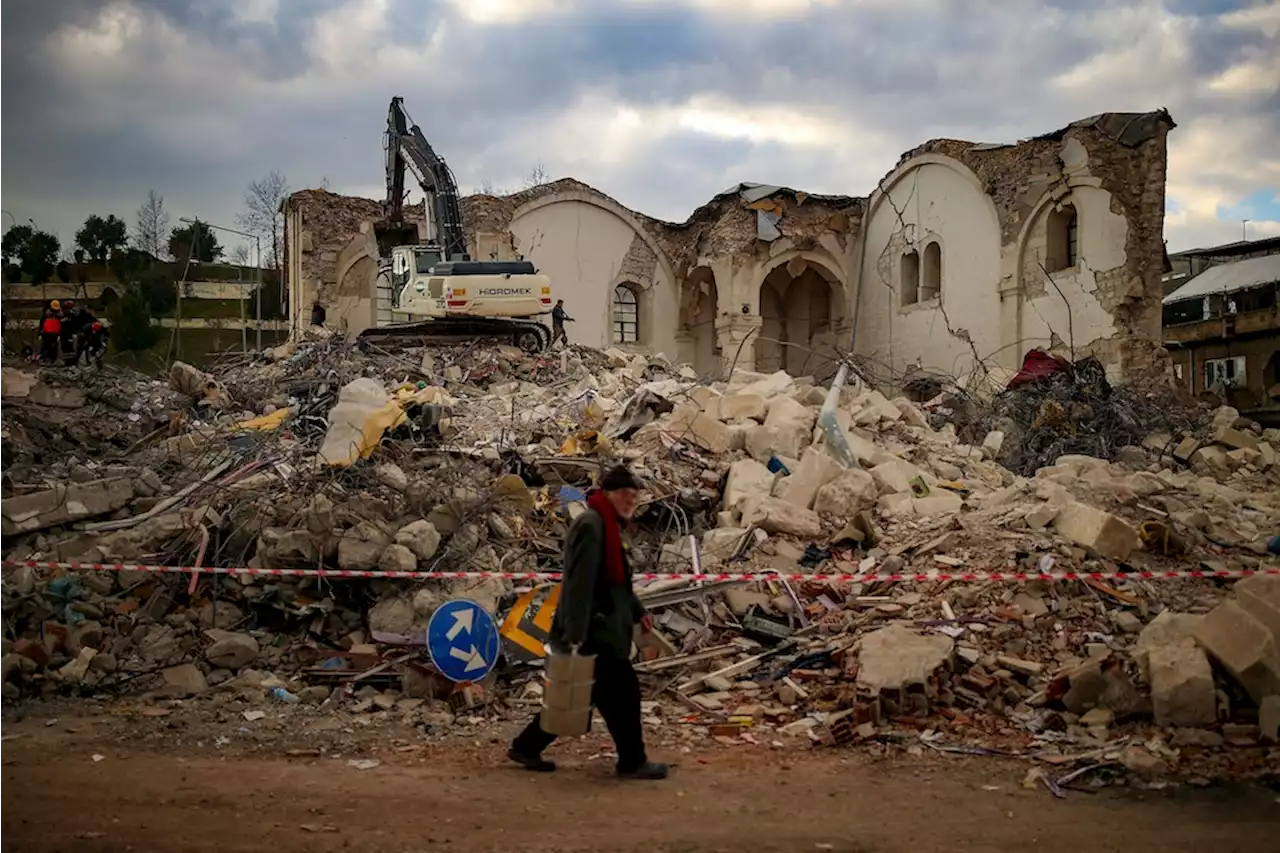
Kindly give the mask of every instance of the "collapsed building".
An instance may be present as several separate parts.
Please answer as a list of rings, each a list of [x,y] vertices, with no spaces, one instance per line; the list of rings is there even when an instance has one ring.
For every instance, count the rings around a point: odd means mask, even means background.
[[[779,186],[742,184],[716,196],[679,225],[653,219],[576,180],[562,179],[505,197],[471,196],[462,201],[471,257],[500,260],[525,258],[548,275],[575,318],[574,339],[589,346],[647,349],[690,364],[705,375],[725,376],[730,366],[822,377],[832,372],[838,351],[852,349],[897,381],[910,374],[953,376],[1015,368],[1026,350],[1041,347],[1075,358],[1094,354],[1114,377],[1164,366],[1159,348],[1166,137],[1175,124],[1165,110],[1148,113],[1105,113],[1016,144],[981,144],[938,138],[908,152],[868,197],[817,195]],[[378,202],[307,189],[285,201],[287,276],[295,328],[317,300],[352,334],[393,320],[388,289],[380,291],[376,271]],[[421,206],[410,214],[426,223]]]

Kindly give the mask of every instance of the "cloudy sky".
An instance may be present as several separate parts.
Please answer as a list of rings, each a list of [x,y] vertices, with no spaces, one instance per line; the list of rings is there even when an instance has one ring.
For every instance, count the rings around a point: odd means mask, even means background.
[[[1011,142],[1098,112],[1169,108],[1180,127],[1171,133],[1166,235],[1171,251],[1239,239],[1246,218],[1250,237],[1280,234],[1280,0],[588,0],[4,0],[2,11],[3,225],[32,220],[69,244],[85,215],[115,213],[130,221],[149,188],[163,193],[171,213],[233,226],[247,183],[276,168],[292,185],[379,197],[384,193],[381,142],[389,96],[404,95],[409,112],[452,166],[463,189],[518,188],[538,162],[550,177],[574,176],[651,215],[680,221],[708,197],[740,180],[779,183],[818,192],[866,195],[905,150],[933,137]]]

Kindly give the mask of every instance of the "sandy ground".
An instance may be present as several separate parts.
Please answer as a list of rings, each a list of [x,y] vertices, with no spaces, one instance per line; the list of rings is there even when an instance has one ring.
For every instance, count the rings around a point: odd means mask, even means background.
[[[942,755],[875,757],[859,751],[757,749],[715,746],[654,756],[678,762],[673,778],[660,783],[616,781],[603,739],[553,747],[562,765],[554,775],[538,775],[512,768],[503,759],[505,729],[447,744],[414,737],[352,740],[226,744],[190,731],[181,739],[156,740],[122,726],[119,716],[50,720],[32,717],[3,725],[3,851],[378,851],[672,851],[869,851],[1056,850],[1090,853],[1105,851],[1274,851],[1280,834],[1280,798],[1275,791],[1253,786],[1172,787],[1159,791],[1119,787],[1054,799],[1044,788],[1022,788],[1027,763],[991,758],[955,758]],[[377,766],[361,770],[347,762],[376,756]]]

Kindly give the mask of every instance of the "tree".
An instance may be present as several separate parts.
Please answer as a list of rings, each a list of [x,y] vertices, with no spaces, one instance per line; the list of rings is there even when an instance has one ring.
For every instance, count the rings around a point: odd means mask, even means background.
[[[282,205],[289,192],[287,178],[273,169],[263,178],[250,184],[245,196],[245,211],[237,216],[237,222],[240,228],[261,238],[270,245],[270,264],[273,269],[280,269],[280,248],[283,242],[283,220]]]
[[[125,246],[128,239],[126,222],[114,215],[109,215],[105,219],[95,213],[87,218],[84,225],[75,235],[75,242],[89,258],[100,263],[105,263],[114,251]]]
[[[231,263],[241,266],[248,266],[250,258],[250,250],[247,244],[241,243],[234,247],[229,254],[228,258]]]
[[[116,352],[133,351],[143,351],[151,348],[158,341],[159,330],[151,325],[151,316],[145,301],[139,293],[129,290],[118,300],[109,307],[108,312],[112,334],[111,341]]]
[[[224,251],[213,231],[197,219],[192,225],[181,226],[173,229],[168,239],[168,249],[177,264],[186,265],[189,259],[204,262],[212,262],[221,257]]]
[[[15,226],[5,233],[0,248],[6,260],[15,258],[21,273],[30,278],[31,284],[41,284],[49,281],[56,270],[61,247],[57,237],[29,226]]]
[[[524,182],[523,189],[531,189],[535,187],[541,186],[549,182],[549,174],[541,161],[534,165]]]
[[[165,208],[163,196],[154,189],[149,191],[146,199],[136,214],[134,241],[137,248],[152,255],[158,259],[162,259],[167,245],[167,236],[169,232],[170,218]]]

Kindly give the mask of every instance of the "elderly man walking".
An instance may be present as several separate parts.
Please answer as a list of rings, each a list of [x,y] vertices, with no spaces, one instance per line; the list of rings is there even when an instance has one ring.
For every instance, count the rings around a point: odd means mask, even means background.
[[[635,512],[640,482],[625,466],[617,466],[605,474],[598,489],[588,497],[588,511],[579,516],[569,529],[565,549],[563,587],[552,625],[551,642],[557,651],[578,647],[582,654],[596,656],[592,702],[604,720],[617,748],[617,776],[629,779],[665,779],[668,774],[668,765],[649,761],[645,750],[641,720],[641,694],[638,678],[629,660],[635,624],[640,624],[647,633],[653,624],[634,593],[628,556],[629,544],[625,529]],[[508,757],[528,769],[541,772],[553,771],[556,765],[541,755],[556,737],[544,731],[537,716],[511,744]]]

